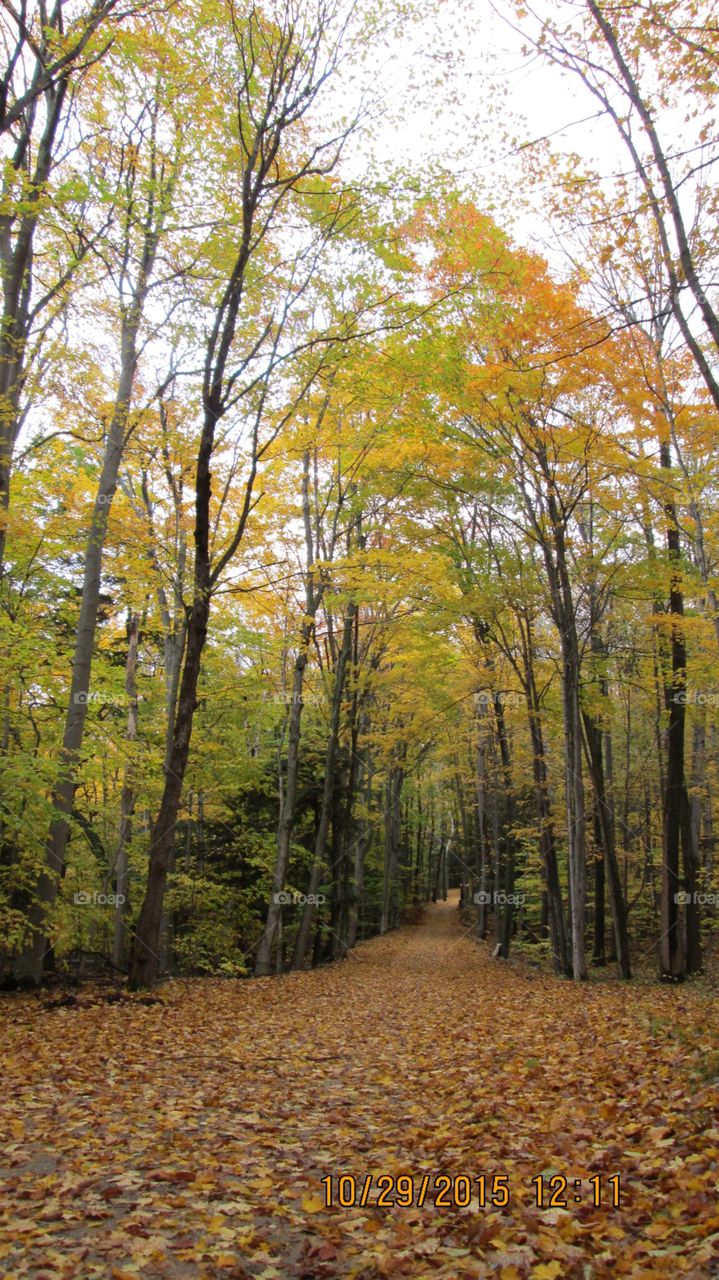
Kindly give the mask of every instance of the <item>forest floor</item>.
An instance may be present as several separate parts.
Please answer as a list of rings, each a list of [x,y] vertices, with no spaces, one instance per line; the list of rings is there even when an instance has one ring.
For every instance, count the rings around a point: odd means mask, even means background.
[[[428,909],[424,922],[363,944],[344,962],[311,972],[253,981],[174,981],[150,1004],[129,996],[109,1005],[100,989],[81,992],[74,1003],[48,1010],[48,995],[3,997],[3,1075],[0,1129],[0,1275],[8,1278],[225,1278],[416,1277],[583,1280],[610,1277],[719,1277],[719,1008],[701,983],[674,988],[595,983],[574,986],[519,964],[491,960],[489,947],[467,937],[452,901]],[[537,1208],[535,1176],[566,1176],[566,1206]],[[377,1205],[378,1191],[396,1200],[398,1175],[413,1176],[413,1206]],[[470,1207],[436,1205],[449,1178],[461,1202],[467,1193],[462,1174],[473,1184]],[[357,1179],[357,1206],[338,1205],[338,1176]],[[594,1207],[589,1176],[602,1174],[602,1207]],[[614,1174],[620,1176],[620,1207],[612,1206]],[[327,1174],[332,1176],[332,1206],[325,1208]],[[477,1203],[484,1175],[487,1208]]]

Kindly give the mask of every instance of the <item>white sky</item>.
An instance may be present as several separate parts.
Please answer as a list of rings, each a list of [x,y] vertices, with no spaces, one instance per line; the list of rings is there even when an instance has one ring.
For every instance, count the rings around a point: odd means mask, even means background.
[[[347,156],[352,174],[370,168],[377,174],[403,167],[415,172],[429,167],[459,177],[474,200],[515,237],[550,255],[552,251],[551,229],[534,198],[534,217],[515,197],[522,180],[520,146],[550,134],[554,151],[575,151],[608,174],[626,168],[626,159],[610,122],[593,119],[597,105],[573,76],[522,50],[523,40],[497,13],[490,0],[476,0],[468,6],[461,0],[441,0],[422,20],[412,19],[380,54],[374,49],[370,66],[363,69],[385,106],[385,115],[370,141],[365,135],[352,141]]]

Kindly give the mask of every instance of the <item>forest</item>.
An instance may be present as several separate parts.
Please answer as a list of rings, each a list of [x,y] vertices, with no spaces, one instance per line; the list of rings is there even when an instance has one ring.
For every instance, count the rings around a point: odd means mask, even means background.
[[[719,832],[719,235],[719,23],[715,4],[688,0],[558,0],[550,5],[358,0],[2,0],[0,263],[0,1016],[7,1056],[0,1256],[8,1277],[482,1277],[599,1280],[607,1275],[717,1277]],[[496,26],[571,129],[547,127],[540,98],[492,78]],[[450,1186],[425,1214],[424,1173]],[[524,1097],[512,1125],[486,1118]]]

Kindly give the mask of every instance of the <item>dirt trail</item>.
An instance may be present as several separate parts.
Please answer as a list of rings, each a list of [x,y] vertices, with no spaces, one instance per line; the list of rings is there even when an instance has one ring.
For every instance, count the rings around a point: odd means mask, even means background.
[[[48,1012],[36,997],[10,997],[2,1001],[4,1086],[0,1120],[0,1275],[53,1278],[305,1277],[482,1277],[587,1280],[612,1276],[719,1277],[718,1017],[716,1003],[704,990],[565,983],[521,966],[491,960],[489,949],[466,936],[452,902],[428,908],[424,923],[363,944],[344,962],[312,972],[249,982],[175,982],[162,989],[159,1003],[105,1003],[86,992],[76,1006]],[[344,1207],[338,1203],[340,1175],[367,1203]],[[544,1188],[544,1208],[537,1207],[536,1176],[567,1178]],[[614,1208],[612,1175],[620,1176],[620,1206]],[[325,1207],[325,1176],[332,1175],[332,1207]],[[596,1174],[602,1175],[600,1208],[594,1205]]]

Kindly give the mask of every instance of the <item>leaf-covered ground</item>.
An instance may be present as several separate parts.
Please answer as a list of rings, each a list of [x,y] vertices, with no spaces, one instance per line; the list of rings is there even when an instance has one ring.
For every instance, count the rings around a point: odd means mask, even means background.
[[[256,981],[172,983],[154,1004],[126,998],[109,1005],[100,992],[79,994],[75,1005],[47,1010],[48,997],[5,997],[0,1010],[4,1022],[0,1189],[0,1273],[7,1278],[173,1277],[482,1277],[590,1280],[595,1277],[719,1277],[719,1012],[710,994],[702,989],[590,983],[579,988],[518,965],[491,961],[488,949],[466,937],[452,903],[429,909],[424,923],[362,945],[346,962],[314,972]],[[360,1191],[368,1175],[414,1175],[416,1199],[424,1174],[464,1175],[508,1178],[509,1207],[484,1207],[455,1208],[435,1207],[431,1190],[422,1207],[377,1207],[374,1180],[365,1207],[325,1207],[324,1176],[354,1175]],[[569,1207],[538,1210],[532,1177],[567,1176]],[[621,1175],[621,1206],[594,1208],[587,1178],[596,1173]]]

